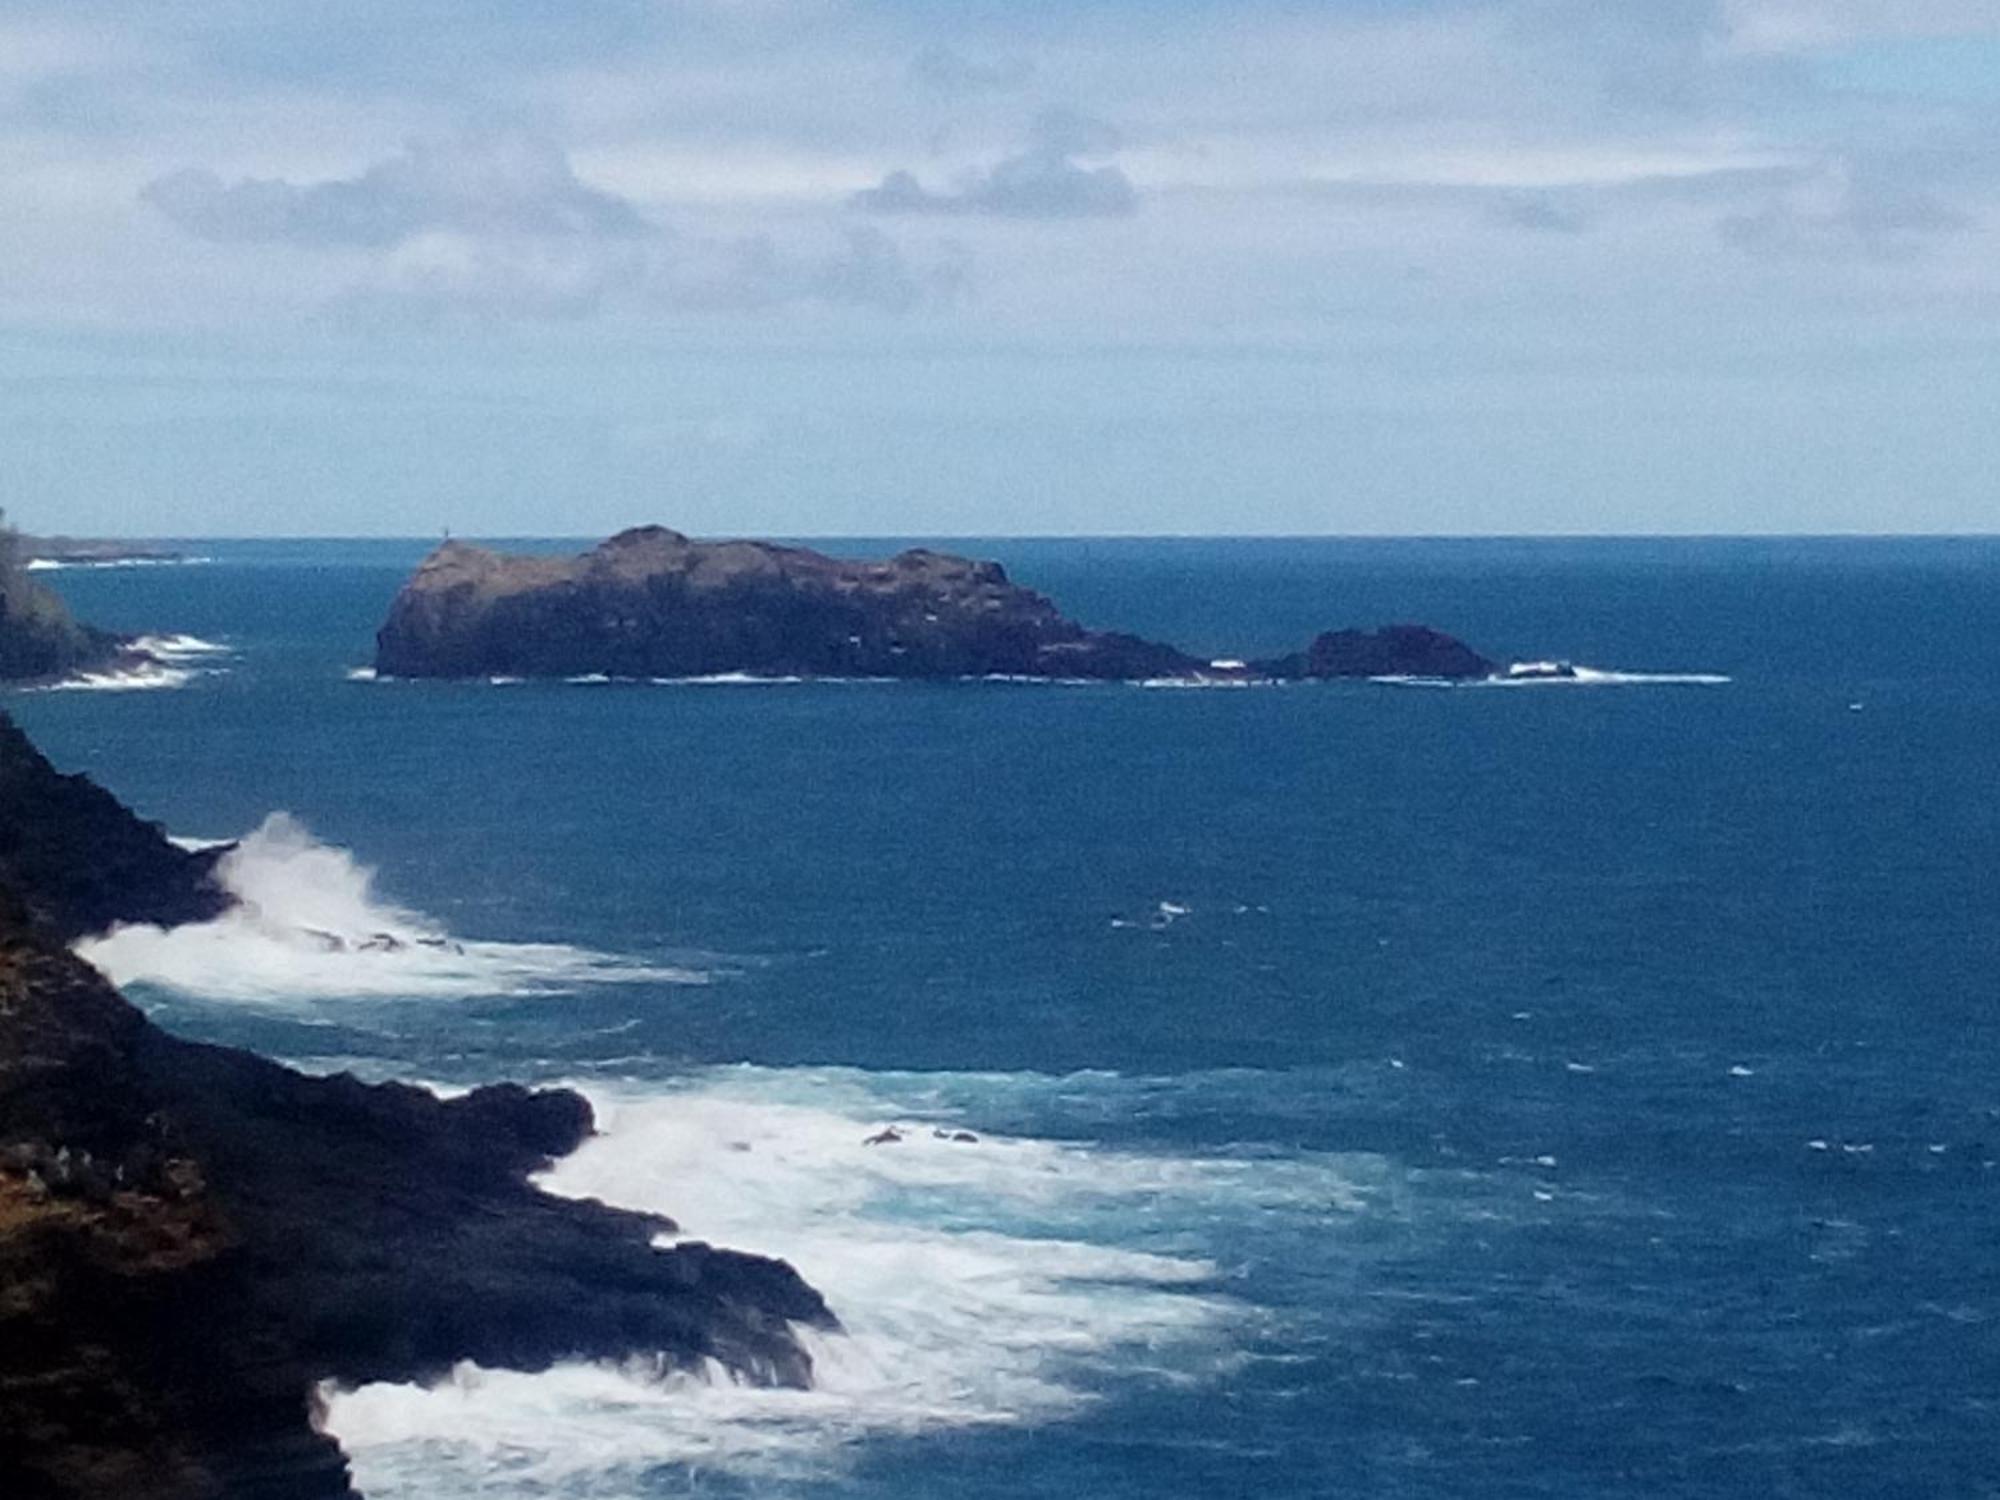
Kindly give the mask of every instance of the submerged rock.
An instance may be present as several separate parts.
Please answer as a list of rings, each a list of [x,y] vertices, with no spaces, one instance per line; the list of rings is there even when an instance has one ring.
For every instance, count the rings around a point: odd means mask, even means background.
[[[1437,643],[1457,645],[1464,676],[1491,665],[1457,642],[1424,630],[1421,642],[1397,626],[1368,639],[1382,642],[1365,672],[1341,643],[1353,632],[1321,637],[1308,652],[1262,664],[1205,659],[1133,635],[1089,629],[1066,617],[1043,595],[1011,582],[1000,565],[917,548],[881,561],[840,560],[812,550],[754,541],[697,542],[664,527],[629,529],[576,558],[508,556],[453,540],[430,554],[402,589],[378,635],[375,671],[382,676],[468,678],[564,677],[675,678],[737,673],[774,677],[946,679],[989,676],[1120,681],[1153,679],[1234,680],[1416,673],[1446,658]],[[1419,653],[1405,661],[1397,653],[1408,645]]]

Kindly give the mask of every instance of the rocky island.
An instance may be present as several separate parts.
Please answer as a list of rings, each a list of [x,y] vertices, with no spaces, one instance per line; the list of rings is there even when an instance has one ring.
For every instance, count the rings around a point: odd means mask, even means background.
[[[714,676],[811,677],[1254,680],[1415,675],[1463,678],[1490,676],[1495,664],[1452,638],[1420,626],[1329,632],[1299,653],[1266,661],[1207,660],[1128,634],[1091,630],[1063,615],[1045,595],[1011,582],[1001,565],[918,548],[878,562],[839,559],[805,548],[755,541],[700,542],[661,526],[625,530],[578,558],[512,556],[451,540],[432,553],[400,591],[377,638],[375,669],[380,676],[424,678],[605,676],[636,679]]]
[[[693,1243],[654,1247],[667,1221],[540,1193],[526,1179],[592,1133],[591,1109],[577,1094],[493,1085],[448,1102],[415,1087],[304,1075],[246,1052],[177,1039],[149,1022],[67,946],[111,920],[173,921],[212,914],[228,903],[202,857],[185,854],[82,777],[63,777],[0,715],[0,1492],[14,1500],[257,1500],[351,1497],[344,1456],[314,1422],[319,1381],[428,1380],[460,1360],[534,1371],[563,1358],[651,1357],[672,1368],[713,1360],[747,1383],[807,1386],[812,1366],[793,1329],[838,1326],[823,1300],[785,1263]]]

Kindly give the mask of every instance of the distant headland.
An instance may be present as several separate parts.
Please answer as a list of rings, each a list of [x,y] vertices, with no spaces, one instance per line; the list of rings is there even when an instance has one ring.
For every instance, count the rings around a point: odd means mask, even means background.
[[[818,678],[1265,681],[1384,677],[1475,679],[1493,675],[1495,663],[1448,635],[1418,624],[1328,631],[1293,654],[1267,659],[1204,659],[1130,634],[1092,630],[1068,618],[1046,596],[1012,582],[1000,565],[916,547],[880,561],[840,559],[806,548],[743,540],[700,542],[660,525],[626,530],[575,558],[509,555],[450,540],[425,559],[397,596],[377,637],[376,673],[406,678],[535,677],[689,678],[728,674]]]
[[[22,536],[18,540],[19,552],[27,568],[109,567],[183,563],[193,560],[186,553],[151,542],[91,538]]]

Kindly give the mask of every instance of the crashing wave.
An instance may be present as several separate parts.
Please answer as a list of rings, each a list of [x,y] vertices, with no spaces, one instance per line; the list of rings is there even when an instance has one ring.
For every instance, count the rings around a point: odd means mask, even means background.
[[[102,671],[83,672],[43,685],[37,691],[94,691],[117,692],[183,688],[200,674],[195,670],[148,661]]]
[[[213,563],[213,558],[207,556],[159,557],[35,557],[27,560],[23,567],[29,572],[82,571],[189,566]]]
[[[327,1424],[352,1460],[359,1486],[373,1498],[628,1493],[633,1474],[681,1464],[750,1480],[802,1478],[840,1467],[858,1439],[1061,1420],[1131,1380],[1179,1383],[1212,1378],[1238,1358],[1253,1316],[1199,1246],[1206,1227],[1250,1213],[1307,1213],[1325,1233],[1328,1206],[1355,1203],[1354,1158],[1309,1162],[1154,1155],[965,1130],[966,1116],[939,1096],[1007,1090],[1010,1078],[742,1068],[713,1069],[681,1084],[587,1086],[601,1133],[539,1180],[548,1191],[674,1215],[689,1236],[784,1257],[827,1296],[848,1331],[809,1338],[816,1376],[812,1391],[748,1390],[714,1374],[572,1364],[535,1376],[462,1367],[433,1388],[380,1384],[329,1394]],[[894,1143],[863,1144],[892,1121]]]
[[[217,660],[233,654],[229,646],[186,634],[140,636],[130,642],[128,651],[104,668],[77,672],[54,681],[37,685],[33,691],[85,691],[118,692],[181,688],[203,676],[214,675],[226,669]]]
[[[641,964],[615,956],[562,944],[461,940],[424,916],[385,902],[374,893],[374,872],[346,851],[319,842],[292,816],[277,812],[220,859],[215,874],[239,904],[216,921],[167,929],[142,925],[121,927],[79,945],[78,952],[121,985],[141,984],[203,999],[270,1003],[337,998],[431,998],[558,994],[593,985],[621,983],[704,983],[708,976],[697,970]]]
[[[233,647],[187,634],[143,635],[130,642],[133,649],[160,660],[170,662],[197,660],[231,654]]]

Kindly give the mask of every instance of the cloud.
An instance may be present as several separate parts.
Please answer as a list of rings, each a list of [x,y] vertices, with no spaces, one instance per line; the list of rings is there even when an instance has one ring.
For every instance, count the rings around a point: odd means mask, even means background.
[[[1049,110],[1037,118],[1026,150],[960,176],[949,189],[928,189],[906,169],[889,173],[879,185],[854,195],[851,203],[867,212],[887,214],[974,214],[1026,219],[1071,219],[1130,215],[1137,207],[1137,192],[1123,170],[1115,165],[1087,166],[1078,158],[1101,158],[1117,151],[1122,141],[1113,126],[1070,110]]]
[[[766,234],[708,236],[653,223],[631,200],[584,183],[555,142],[515,130],[417,142],[354,177],[304,184],[277,179],[224,182],[211,171],[185,170],[154,180],[141,196],[182,229],[202,239],[364,255],[359,272],[334,302],[340,311],[370,317],[569,319],[587,317],[613,305],[633,311],[753,310],[802,302],[899,312],[960,296],[967,281],[964,253],[948,245],[931,264],[917,265],[881,230],[849,224],[838,227],[832,248],[781,242]]]
[[[1972,228],[1972,220],[1918,181],[1878,166],[1836,160],[1814,173],[1784,186],[1753,211],[1727,216],[1717,224],[1723,241],[1743,251],[1803,258],[1856,256],[1886,260],[1906,259],[1920,252],[1930,240]]]
[[[1589,221],[1581,210],[1544,194],[1509,194],[1500,198],[1489,210],[1492,221],[1505,227],[1548,233],[1579,235],[1588,231]]]
[[[280,179],[246,179],[226,184],[212,171],[188,169],[154,180],[141,196],[187,232],[215,241],[282,242],[313,246],[390,247],[431,232],[582,240],[634,238],[652,231],[633,203],[579,181],[563,151],[551,141],[525,132],[507,131],[410,142],[403,152],[351,178],[300,185]]]
[[[911,61],[909,72],[913,81],[952,96],[964,96],[1016,90],[1026,85],[1034,73],[1034,64],[1023,56],[983,62],[942,44],[934,44],[919,51]]]

